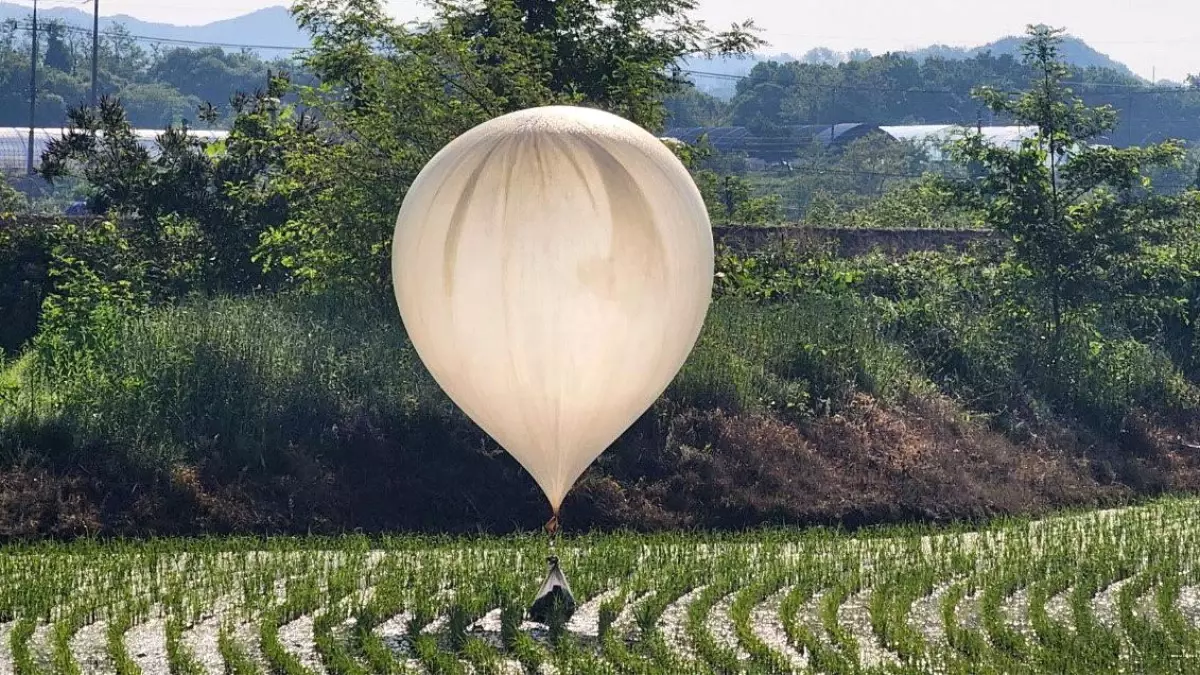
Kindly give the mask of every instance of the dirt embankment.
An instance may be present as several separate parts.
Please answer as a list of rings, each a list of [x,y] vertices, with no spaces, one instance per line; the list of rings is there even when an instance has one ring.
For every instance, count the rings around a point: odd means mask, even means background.
[[[564,522],[570,530],[625,528],[652,530],[687,527],[734,529],[770,524],[865,525],[914,521],[940,522],[1043,513],[1061,507],[1115,505],[1140,496],[1200,490],[1200,453],[1176,432],[1148,417],[1131,421],[1120,444],[1098,442],[1066,429],[1044,429],[1020,444],[965,417],[950,401],[916,399],[890,409],[861,394],[843,414],[791,421],[772,415],[693,410],[644,417],[586,473],[564,506]],[[162,534],[382,531],[501,532],[538,529],[548,518],[544,499],[519,465],[477,433],[454,432],[399,438],[377,428],[350,429],[340,444],[317,455],[295,452],[294,459],[266,474],[205,461],[178,465],[170,474],[147,474],[106,462],[101,447],[69,468],[11,467],[0,474],[0,540],[11,537]],[[445,446],[437,465],[416,459],[419,442]]]

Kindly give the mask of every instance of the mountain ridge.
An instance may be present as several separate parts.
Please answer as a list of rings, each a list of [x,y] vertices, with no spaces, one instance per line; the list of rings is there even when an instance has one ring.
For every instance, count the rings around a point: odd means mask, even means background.
[[[309,45],[309,38],[296,25],[288,9],[282,6],[275,6],[254,11],[240,16],[197,25],[182,25],[146,21],[124,14],[100,16],[100,32],[110,31],[117,24],[123,25],[128,32],[147,42],[162,41],[230,44],[250,44],[266,47],[283,47],[288,49],[257,49],[253,50],[271,55]],[[92,31],[93,16],[90,12],[71,7],[52,7],[38,10],[39,21],[58,21],[65,25]],[[32,14],[31,7],[0,1],[0,21],[26,21]]]
[[[267,56],[280,56],[280,52],[308,47],[309,37],[297,27],[287,7],[281,5],[260,9],[240,16],[197,25],[182,25],[144,21],[125,14],[101,16],[101,31],[111,30],[114,25],[121,24],[133,35],[146,42],[210,43],[224,45],[252,44],[260,47],[253,50]],[[687,68],[728,77],[746,75],[758,62],[798,60],[829,63],[870,56],[866,50],[841,53],[817,46],[799,59],[787,53],[771,54],[755,54],[742,58],[697,59],[684,62]],[[930,58],[967,59],[989,51],[995,55],[1018,54],[1022,37],[1007,36],[977,47],[958,47],[939,44],[917,49],[900,51],[920,60]],[[1067,36],[1063,45],[1063,53],[1066,60],[1075,66],[1109,68],[1131,77],[1137,77],[1128,66],[1093,48],[1080,38]],[[55,20],[72,27],[91,30],[92,14],[74,7],[53,7],[39,10],[39,16],[46,20]],[[25,21],[31,13],[31,7],[0,1],[0,21],[12,20]],[[701,89],[732,89],[731,85],[712,84]],[[287,49],[265,49],[265,47],[282,47]]]

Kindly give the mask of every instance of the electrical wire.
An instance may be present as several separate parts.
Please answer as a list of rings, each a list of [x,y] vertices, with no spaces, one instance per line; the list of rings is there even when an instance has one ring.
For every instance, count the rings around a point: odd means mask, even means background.
[[[158,37],[122,32],[115,32],[111,31],[100,31],[99,35],[103,37],[132,39],[136,41],[201,47],[210,46],[234,49],[252,49],[296,52],[306,50],[310,47],[241,43],[231,43]],[[60,30],[77,34],[93,35],[93,31],[87,27],[58,24]],[[32,32],[32,25],[28,23],[17,23],[17,29],[27,32]],[[39,32],[43,32],[47,29],[43,25],[39,27]]]

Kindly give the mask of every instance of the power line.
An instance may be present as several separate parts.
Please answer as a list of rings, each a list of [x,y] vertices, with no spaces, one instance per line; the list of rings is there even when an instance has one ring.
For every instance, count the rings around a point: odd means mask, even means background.
[[[305,50],[311,47],[219,42],[157,37],[122,32],[100,31],[99,36],[114,38],[128,38],[140,41],[191,46],[211,46],[235,49],[253,49],[296,52]],[[68,32],[92,35],[93,31],[83,27],[59,24],[59,28]],[[31,25],[18,23],[16,28],[28,32],[32,30]]]
[[[251,49],[294,52],[307,50],[312,47],[300,46],[221,42],[159,37],[120,32],[102,31],[99,36],[131,38],[139,41],[190,46],[213,46],[232,49]],[[971,90],[960,91],[944,89],[931,89],[839,84],[815,82],[794,83],[807,88],[893,93],[970,96]],[[1100,83],[1065,80],[1061,83],[1070,86],[1086,87],[1090,90],[1082,93],[1098,93],[1095,88],[1135,89],[1129,95],[1161,95],[1183,93],[1200,93],[1195,89],[1182,85],[1178,87],[1147,87],[1141,84],[1125,83]],[[725,80],[735,82],[750,78],[752,76],[726,73],[718,73],[681,68],[678,72],[694,76]],[[71,32],[92,35],[93,31],[82,27],[60,24],[61,29]],[[18,29],[30,31],[32,27],[27,24],[18,24]],[[1006,93],[1020,93],[1015,90]]]

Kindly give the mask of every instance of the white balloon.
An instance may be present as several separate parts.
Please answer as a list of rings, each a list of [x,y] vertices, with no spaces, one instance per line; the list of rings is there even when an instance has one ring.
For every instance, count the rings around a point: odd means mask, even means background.
[[[404,200],[395,228],[392,263],[395,295],[407,332],[420,358],[449,397],[531,473],[557,513],[566,494],[585,469],[655,401],[678,372],[698,338],[711,299],[714,259],[712,230],[702,198],[685,167],[657,138],[629,121],[598,110],[553,105],[512,113],[479,125],[448,144],[421,171]]]

